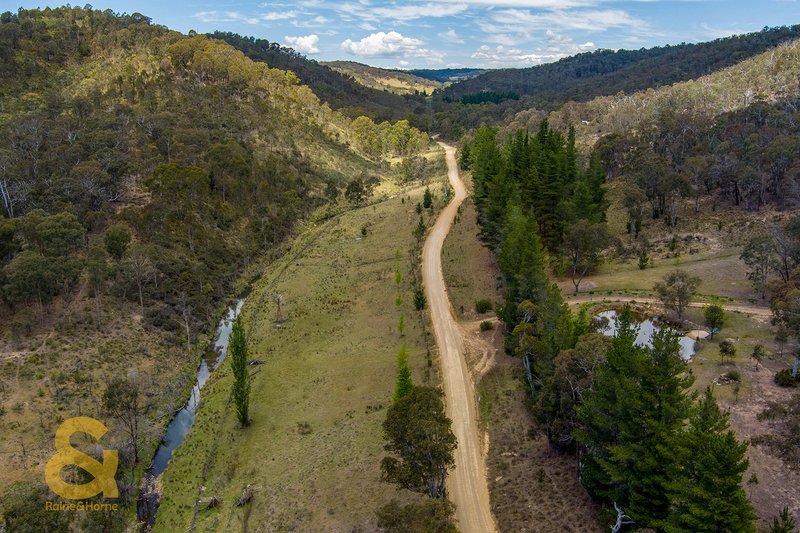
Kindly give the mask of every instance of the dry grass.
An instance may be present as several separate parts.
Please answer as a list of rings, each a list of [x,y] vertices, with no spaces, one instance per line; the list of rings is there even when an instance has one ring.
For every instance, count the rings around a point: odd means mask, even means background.
[[[726,325],[713,340],[700,342],[700,348],[690,364],[696,378],[695,389],[702,390],[709,385],[714,385],[714,393],[723,408],[728,409],[731,415],[731,424],[739,439],[746,440],[758,435],[769,434],[772,430],[769,422],[758,420],[757,416],[766,408],[768,402],[785,402],[796,390],[778,387],[773,378],[778,369],[789,367],[794,347],[787,346],[782,357],[774,340],[774,332],[767,319],[729,312]],[[748,452],[750,467],[743,477],[746,491],[764,527],[786,505],[800,521],[800,493],[796,490],[800,483],[800,472],[792,469],[766,447],[751,445]],[[722,364],[719,355],[719,342],[727,338],[732,339],[738,353],[731,363]],[[759,343],[766,347],[768,355],[757,368],[750,356],[754,346]],[[741,373],[741,383],[714,384],[721,375],[736,369]],[[700,320],[700,310],[691,310],[694,319]],[[759,483],[746,483],[754,473]]]
[[[142,457],[148,457],[157,443],[153,424],[162,425],[174,410],[196,368],[198,353],[187,354],[184,345],[175,338],[142,326],[136,305],[117,306],[118,302],[106,299],[98,317],[94,301],[79,290],[78,296],[70,301],[59,299],[51,304],[44,324],[33,318],[31,333],[15,334],[10,320],[4,321],[0,337],[0,397],[4,414],[0,418],[3,437],[0,447],[0,493],[14,481],[43,480],[43,465],[55,452],[54,433],[63,420],[79,415],[92,416],[102,421],[111,429],[101,442],[107,448],[118,448],[127,441],[115,422],[99,405],[108,380],[120,375],[136,379],[145,394],[145,402],[153,406],[147,410],[148,422],[144,424]],[[23,311],[12,321],[19,325]],[[204,346],[208,339],[200,339]]]
[[[442,260],[445,280],[452,306],[458,318],[466,320],[494,316],[493,311],[480,316],[475,310],[475,302],[479,299],[488,299],[494,303],[500,302],[501,296],[496,288],[498,283],[496,261],[493,253],[478,239],[479,229],[476,220],[476,213],[472,199],[468,198],[462,205],[458,215],[444,244]]]
[[[479,387],[482,411],[488,419],[489,449],[488,464],[489,484],[493,510],[501,532],[602,532],[598,522],[598,508],[578,481],[576,456],[551,451],[542,433],[537,431],[524,403],[526,391],[523,381],[522,369],[517,360],[502,354],[497,365],[482,380]]]

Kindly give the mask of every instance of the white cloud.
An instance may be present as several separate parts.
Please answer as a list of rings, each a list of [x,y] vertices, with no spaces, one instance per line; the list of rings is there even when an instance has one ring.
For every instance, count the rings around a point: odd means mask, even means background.
[[[500,33],[498,34],[490,35],[483,40],[489,43],[498,44],[508,46],[518,46],[521,42],[529,40],[531,37],[527,34],[506,34]]]
[[[554,29],[565,30],[604,31],[610,28],[616,28],[625,27],[643,29],[648,25],[644,22],[621,10],[557,10],[534,13],[528,10],[512,9],[504,9],[493,12],[492,19],[496,25],[481,25],[485,32],[494,29],[496,33],[507,33],[510,28],[529,30]]]
[[[453,2],[469,4],[469,5],[499,7],[514,7],[534,9],[564,9],[578,7],[587,7],[594,6],[600,3],[598,0],[440,0],[446,3]]]
[[[270,12],[260,15],[260,18],[265,21],[274,21],[290,19],[294,18],[298,15],[295,11],[289,11],[285,12]]]
[[[361,23],[358,27],[366,31],[374,31],[378,28],[367,22]]]
[[[376,7],[369,10],[371,15],[383,19],[400,20],[404,21],[431,17],[437,18],[457,15],[467,10],[468,6],[462,3],[448,4],[443,4],[429,3],[422,5],[396,5],[384,7]]]
[[[418,39],[406,37],[395,31],[390,31],[389,33],[381,32],[374,33],[355,42],[350,39],[348,39],[341,43],[341,49],[354,55],[365,56],[387,56],[404,55],[415,52],[424,42]]]
[[[246,16],[238,12],[232,11],[221,12],[217,11],[202,11],[194,14],[193,17],[203,22],[210,23],[236,23],[257,24],[260,22],[259,18]]]
[[[385,32],[381,31],[367,36],[357,41],[347,39],[341,43],[341,49],[353,55],[367,57],[423,58],[430,65],[443,64],[445,55],[439,51],[423,48],[424,40],[404,36],[396,31]]]
[[[395,4],[382,6],[372,6],[367,2],[337,4],[334,8],[340,13],[343,20],[349,20],[355,17],[364,21],[375,22],[381,22],[388,20],[401,22],[424,18],[437,18],[458,15],[467,11],[469,6],[463,3],[436,3],[399,5]]]
[[[297,17],[297,12],[293,11],[279,12],[269,12],[253,15],[245,15],[236,11],[202,11],[194,14],[193,17],[203,22],[212,23],[242,23],[254,25],[268,22],[291,19]]]
[[[459,36],[455,30],[449,29],[448,31],[437,34],[441,39],[451,43],[458,44],[463,44],[465,41]]]
[[[296,51],[307,54],[317,54],[321,51],[318,46],[319,42],[319,37],[315,33],[307,36],[285,36],[285,40],[292,45],[292,46]]]
[[[595,48],[594,43],[574,44],[569,38],[565,38],[560,46],[552,44],[545,49],[538,48],[530,52],[525,52],[519,48],[500,45],[493,47],[482,45],[472,54],[472,58],[481,61],[483,65],[493,67],[532,66],[552,62],[582,51],[587,51]]]
[[[553,54],[557,54],[563,57],[595,49],[594,43],[590,41],[580,44],[576,43],[571,37],[558,34],[550,30],[546,30],[545,36],[548,43],[547,51]]]

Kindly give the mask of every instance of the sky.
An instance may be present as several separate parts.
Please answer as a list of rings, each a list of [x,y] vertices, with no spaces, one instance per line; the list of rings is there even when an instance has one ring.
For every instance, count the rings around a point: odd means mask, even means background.
[[[570,55],[598,49],[640,48],[687,42],[701,42],[736,34],[760,30],[764,27],[800,24],[800,0],[421,0],[417,1],[355,0],[336,2],[327,0],[269,1],[228,0],[189,2],[178,0],[97,0],[93,8],[131,13],[138,12],[152,18],[154,22],[185,33],[192,29],[198,32],[229,31],[280,43],[319,61],[348,60],[389,68],[446,68],[469,67],[490,68],[527,67],[554,61]],[[28,8],[60,5],[22,1],[22,6]]]

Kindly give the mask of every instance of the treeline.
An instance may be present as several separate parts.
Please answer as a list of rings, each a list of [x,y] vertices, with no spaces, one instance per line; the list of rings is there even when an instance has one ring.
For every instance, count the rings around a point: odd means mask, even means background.
[[[353,120],[351,124],[352,145],[368,158],[378,161],[384,158],[397,157],[407,157],[419,152],[428,148],[430,140],[427,134],[411,126],[407,120],[400,120],[392,124],[387,121],[377,124],[364,115]]]
[[[507,69],[491,71],[474,78],[459,82],[445,89],[444,94],[454,99],[484,90],[502,93],[514,92],[524,97],[526,107],[553,109],[570,100],[583,101],[598,96],[642,90],[696,78],[739,62],[784,42],[800,37],[800,26],[766,28],[762,31],[719,39],[707,43],[670,45],[638,50],[601,50],[579,54],[553,63],[524,69]]]
[[[595,332],[585,309],[574,315],[563,301],[559,288],[548,280],[547,270],[565,256],[583,268],[590,268],[610,241],[594,238],[605,233],[603,185],[604,173],[596,153],[591,156],[585,169],[578,168],[572,132],[566,136],[549,128],[545,120],[534,137],[521,132],[498,144],[494,129],[480,128],[462,151],[461,162],[473,172],[475,200],[484,239],[497,253],[506,298],[498,314],[506,325],[506,349],[523,359],[530,395],[530,405],[539,426],[553,446],[578,455],[582,482],[592,495],[606,505],[608,519],[619,532],[626,524],[672,531],[754,531],[755,516],[740,484],[747,465],[745,444],[739,443],[730,429],[726,415],[719,410],[709,390],[700,402],[690,390],[692,380],[680,353],[676,335],[668,330],[656,336],[652,348],[637,347],[629,309],[622,314],[617,335],[611,340]]]
[[[571,274],[577,290],[580,280],[596,266],[601,250],[610,244],[610,237],[604,223],[607,204],[603,185],[605,176],[599,157],[593,153],[585,169],[578,168],[574,131],[571,127],[566,136],[550,127],[545,119],[534,136],[520,131],[508,137],[504,143],[498,143],[495,130],[488,128],[478,129],[473,140],[465,144],[461,153],[461,165],[472,170],[475,202],[485,239],[503,255],[503,245],[511,243],[512,227],[521,232],[534,227],[542,245],[555,259],[554,266],[562,272]],[[523,298],[513,297],[507,300],[513,303],[505,310],[513,314],[513,309]],[[514,289],[515,283],[508,283],[509,290]],[[514,220],[513,212],[519,214],[519,220]],[[509,281],[516,275],[511,271]]]
[[[252,37],[245,37],[231,32],[214,32],[210,37],[222,40],[241,51],[252,60],[266,63],[272,67],[294,72],[302,82],[310,87],[319,98],[333,109],[338,110],[352,118],[364,115],[376,121],[408,119],[415,114],[421,114],[424,109],[424,102],[421,96],[396,94],[391,92],[365,87],[350,76],[345,75],[306,57],[290,48],[282,46],[278,43]]]
[[[489,90],[476,93],[464,95],[459,99],[455,100],[467,105],[472,105],[486,103],[492,103],[496,104],[508,100],[519,100],[520,96],[517,92],[503,92],[487,91]],[[453,101],[453,99],[449,97],[445,97],[446,102]]]

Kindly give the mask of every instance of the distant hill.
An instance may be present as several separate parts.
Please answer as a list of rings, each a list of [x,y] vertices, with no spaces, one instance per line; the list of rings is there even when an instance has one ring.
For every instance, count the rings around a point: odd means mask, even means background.
[[[800,26],[766,28],[759,32],[745,34],[698,44],[684,44],[636,50],[602,50],[577,55],[552,63],[524,69],[506,69],[491,71],[476,77],[453,84],[444,91],[446,97],[454,100],[484,92],[520,95],[523,99],[525,107],[552,109],[570,100],[585,101],[597,96],[610,95],[623,91],[627,93],[693,79],[732,65],[787,41],[800,38]]]
[[[405,72],[415,76],[443,83],[454,83],[473,78],[490,71],[485,69],[467,68],[453,68],[449,69],[412,69]]]
[[[417,92],[431,94],[434,90],[443,88],[444,84],[438,81],[414,75],[406,71],[393,69],[384,69],[350,61],[333,61],[320,63],[351,78],[363,85],[378,90],[386,90],[399,94],[413,94]]]
[[[341,73],[322,63],[309,59],[290,48],[284,47],[277,43],[251,37],[245,37],[229,32],[216,32],[208,36],[226,42],[241,51],[252,60],[267,63],[270,67],[293,71],[302,82],[310,87],[317,96],[334,110],[338,110],[352,118],[362,115],[367,116],[377,121],[402,119],[414,114],[421,114],[425,111],[423,97],[415,97],[410,94],[403,95],[373,88],[356,80],[354,75]]]

